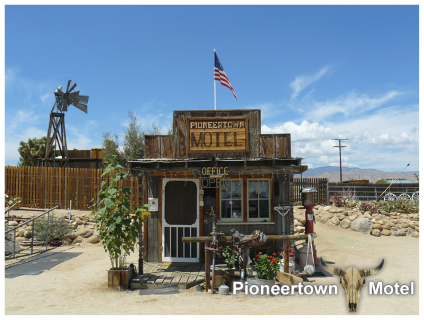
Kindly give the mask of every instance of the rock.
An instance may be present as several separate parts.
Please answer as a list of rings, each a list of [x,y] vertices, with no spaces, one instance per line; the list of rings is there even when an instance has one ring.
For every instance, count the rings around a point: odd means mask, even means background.
[[[348,216],[349,215],[349,211],[345,210],[342,212],[344,216]]]
[[[383,229],[386,230],[390,230],[391,228],[389,225],[385,224],[384,226],[383,224]]]
[[[408,235],[409,235],[413,233],[414,231],[415,233],[415,229],[409,228],[408,227],[407,234]]]
[[[10,221],[9,223],[9,227],[13,227],[18,225],[18,222],[16,221]]]
[[[294,226],[302,226],[301,222],[296,219],[294,221]]]
[[[367,218],[362,217],[355,219],[351,224],[351,228],[352,230],[364,233],[368,233],[371,232],[372,228],[372,222]]]
[[[383,231],[383,226],[380,224],[373,224],[372,227],[372,229],[376,229],[381,231],[382,229]]]
[[[32,236],[32,232],[31,231],[27,229],[26,231],[25,229],[24,236],[26,238],[31,238]]]
[[[100,242],[100,239],[98,235],[93,235],[87,239],[87,243],[88,242],[92,244],[96,244]]]
[[[336,217],[341,221],[345,219],[345,216],[342,214],[340,214]]]
[[[320,219],[320,222],[324,223],[328,223],[327,222],[331,217],[332,219],[332,214],[329,212],[325,213]]]
[[[93,217],[89,218],[89,222],[91,222],[95,223],[96,222],[95,218],[91,218]]]
[[[324,207],[323,208],[324,211],[329,211],[331,208],[331,206],[326,206]]]
[[[347,218],[346,218],[340,223],[340,227],[345,229],[349,228],[351,224],[351,220]]]
[[[415,229],[418,233],[419,231],[419,226],[415,226]]]
[[[93,230],[85,227],[81,227],[77,229],[75,233],[79,236],[84,237],[82,238],[87,238],[92,236],[93,234]]]
[[[378,220],[382,220],[381,216],[377,215],[373,218],[377,221]]]
[[[411,236],[417,238],[419,237],[419,233],[417,232],[413,232],[412,231]]]
[[[356,219],[358,216],[359,215],[351,215],[347,218],[350,219],[352,221]]]
[[[394,234],[396,236],[406,236],[406,232],[405,232],[398,230],[399,231],[395,231]]]
[[[82,243],[83,238],[80,236],[79,236],[73,240],[72,243],[73,244]]]
[[[382,231],[381,234],[385,236],[390,236],[391,235],[391,231],[390,230],[386,230],[386,229]]]
[[[372,231],[372,235],[378,237],[382,236],[381,235],[380,230],[376,229],[373,229]]]
[[[13,242],[6,242],[5,245],[5,253],[13,254],[13,250],[15,250],[15,253],[22,251],[22,250],[18,244],[17,243],[13,244]]]
[[[74,222],[76,222],[74,223],[79,225],[83,224],[83,221],[78,217],[76,217]]]
[[[340,224],[340,221],[338,217],[336,216],[335,216],[329,220],[329,223],[334,224],[332,225],[336,226]]]
[[[408,228],[409,226],[409,224],[407,223],[402,223],[400,226],[403,228]]]
[[[409,227],[415,229],[415,222],[411,222],[413,221],[409,222]]]
[[[333,208],[332,207],[329,211],[329,212],[335,214],[333,213],[338,213],[337,209]]]
[[[24,237],[25,233],[25,229],[23,228],[22,228],[18,230],[17,235],[19,237]]]

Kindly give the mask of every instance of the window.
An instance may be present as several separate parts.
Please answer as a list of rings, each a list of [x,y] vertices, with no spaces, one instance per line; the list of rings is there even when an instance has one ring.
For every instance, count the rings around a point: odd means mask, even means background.
[[[242,180],[221,180],[221,207],[220,205],[221,212],[221,219],[224,221],[243,221],[242,208]]]
[[[253,221],[271,221],[270,212],[270,184],[269,180],[248,180],[248,220]]]

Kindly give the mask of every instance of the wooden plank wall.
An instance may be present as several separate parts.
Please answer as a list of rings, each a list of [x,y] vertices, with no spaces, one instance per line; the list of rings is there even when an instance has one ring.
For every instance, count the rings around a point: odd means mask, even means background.
[[[68,209],[72,199],[72,209],[79,210],[91,210],[90,205],[90,201],[94,198],[96,198],[101,186],[103,169],[60,168],[44,167],[21,167],[5,166],[5,191],[9,196],[22,198],[21,207],[40,208],[45,209],[60,204],[62,209]],[[120,188],[131,188],[133,195],[130,199],[132,208],[139,208],[139,187],[137,178],[128,176],[126,180],[121,183]]]
[[[174,158],[173,135],[145,135],[145,159],[151,159],[166,158],[170,159]]]
[[[326,204],[327,196],[327,178],[294,178],[292,186],[294,199],[294,202],[298,202],[301,201],[301,189],[305,187],[312,187],[317,190],[316,199],[316,204]]]
[[[260,134],[260,158],[291,158],[291,143],[290,138],[291,140],[290,134]]]

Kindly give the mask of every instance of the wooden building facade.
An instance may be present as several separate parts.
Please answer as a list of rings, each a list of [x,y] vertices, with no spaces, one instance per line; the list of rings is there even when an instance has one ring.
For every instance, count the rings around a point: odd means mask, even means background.
[[[139,177],[143,186],[143,203],[151,203],[151,217],[144,225],[144,253],[146,261],[173,262],[202,262],[203,256],[198,243],[182,243],[181,237],[210,235],[212,228],[212,217],[206,214],[208,208],[212,208],[216,214],[218,231],[230,235],[233,228],[244,234],[249,234],[255,230],[260,230],[267,234],[291,234],[293,230],[293,196],[290,192],[290,183],[293,179],[293,174],[298,174],[307,170],[307,166],[301,164],[301,158],[292,158],[291,151],[290,134],[261,134],[261,111],[254,109],[249,110],[173,111],[173,135],[145,135],[145,158],[128,162],[131,174]]]

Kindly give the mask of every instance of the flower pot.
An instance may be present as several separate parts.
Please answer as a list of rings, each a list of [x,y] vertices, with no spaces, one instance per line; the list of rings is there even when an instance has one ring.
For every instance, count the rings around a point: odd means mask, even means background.
[[[258,285],[256,286],[266,285],[271,287],[271,286],[275,285],[275,281],[273,278],[272,280],[266,279],[248,278],[247,277],[246,283],[247,281],[248,285]]]
[[[108,270],[108,287],[111,288],[118,288],[120,287],[124,289],[130,289],[131,287],[131,282],[133,274],[133,269],[131,268],[125,268],[127,269],[119,270]]]
[[[235,280],[235,275],[234,277],[235,272],[235,268],[230,268],[225,264],[215,265],[215,275],[214,288],[218,288],[222,285],[224,284],[231,288],[234,280]],[[212,265],[211,267],[211,272],[212,270]]]

